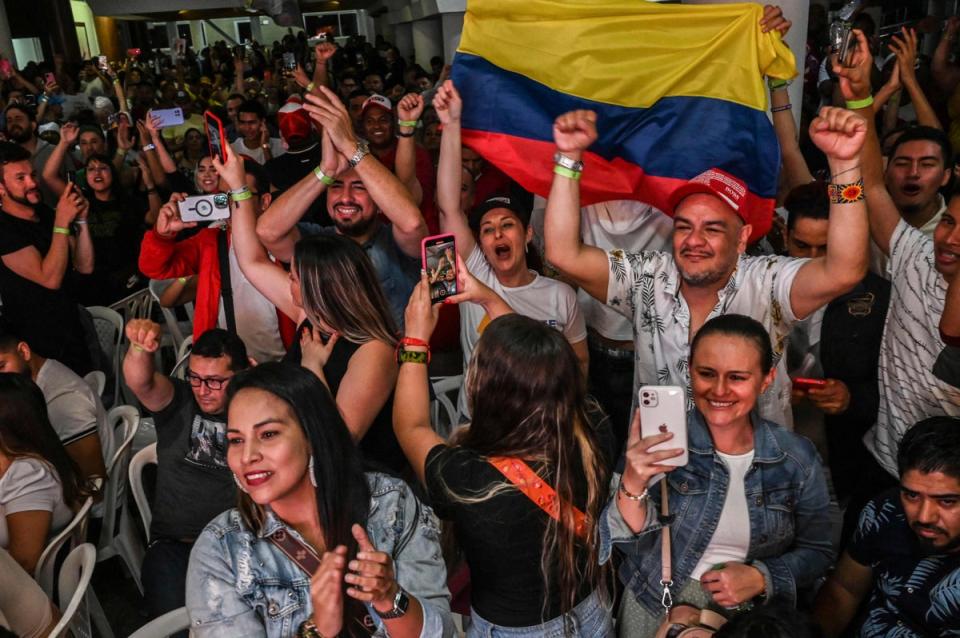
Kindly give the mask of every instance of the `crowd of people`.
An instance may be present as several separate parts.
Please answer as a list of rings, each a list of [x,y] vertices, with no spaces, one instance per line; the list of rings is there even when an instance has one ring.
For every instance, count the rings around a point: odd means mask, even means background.
[[[96,369],[121,375],[127,396],[155,425],[157,465],[142,580],[144,621],[186,606],[192,636],[455,636],[665,636],[702,624],[719,636],[960,636],[960,199],[953,188],[960,164],[960,16],[911,24],[883,42],[868,12],[855,17],[849,61],[828,54],[826,13],[816,4],[810,13],[800,126],[796,126],[785,81],[769,79],[771,119],[781,148],[781,178],[772,231],[757,241],[743,178],[714,167],[680,185],[663,211],[637,201],[581,205],[582,160],[606,123],[591,110],[564,112],[553,122],[554,166],[549,194],[536,198],[461,140],[463,99],[441,58],[423,70],[388,43],[289,36],[271,46],[218,44],[172,55],[146,49],[115,62],[1,64],[0,185],[0,626],[20,636],[46,636],[61,613],[31,579],[45,545],[98,489],[113,448],[103,409],[123,396],[97,396],[83,376]],[[122,367],[111,371],[85,307],[118,303],[151,283],[162,305],[192,321],[192,347],[180,377],[163,366],[166,327],[153,318],[126,318]],[[642,423],[637,396],[643,386],[678,386],[687,412],[679,424]],[[230,219],[208,224],[183,220],[181,203],[200,195],[229,197]],[[433,377],[461,375],[455,423],[435,421]],[[424,238],[442,234],[454,239],[431,271],[421,263]],[[226,131],[222,154],[212,152],[202,112],[218,115]],[[759,27],[784,36],[792,24],[768,5]],[[158,111],[180,108],[184,123],[168,125]]]

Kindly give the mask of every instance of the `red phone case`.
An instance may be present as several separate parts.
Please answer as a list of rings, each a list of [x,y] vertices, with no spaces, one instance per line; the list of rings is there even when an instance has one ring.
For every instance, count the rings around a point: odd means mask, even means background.
[[[793,379],[793,383],[794,387],[802,389],[818,388],[826,386],[826,381],[822,379],[808,378],[803,378],[799,377]]]
[[[208,126],[210,122],[215,123],[218,130],[218,138],[220,141],[220,159],[223,164],[227,161],[225,147],[227,143],[225,136],[224,128],[221,120],[215,115],[209,111],[204,111],[204,119]],[[214,156],[214,148],[208,137],[208,142],[211,156]]]

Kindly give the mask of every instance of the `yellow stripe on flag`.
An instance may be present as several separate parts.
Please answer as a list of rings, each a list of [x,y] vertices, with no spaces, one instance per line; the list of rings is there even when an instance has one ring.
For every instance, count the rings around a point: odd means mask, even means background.
[[[756,4],[696,5],[666,5],[638,0],[469,0],[459,50],[482,57],[504,70],[511,71],[559,91],[582,98],[628,107],[648,107],[662,97],[679,96],[718,98],[761,110],[766,109],[767,92],[762,75],[786,80],[796,75],[795,57],[777,33],[761,33],[759,22],[764,8]]]

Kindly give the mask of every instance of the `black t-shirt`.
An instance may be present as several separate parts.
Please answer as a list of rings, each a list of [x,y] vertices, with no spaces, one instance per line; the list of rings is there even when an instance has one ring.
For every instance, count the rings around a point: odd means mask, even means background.
[[[143,287],[144,281],[137,268],[139,249],[145,228],[144,218],[147,208],[144,201],[129,197],[103,202],[91,196],[88,225],[95,251],[95,269],[91,275],[79,275],[74,278],[77,289],[76,296],[83,305],[109,305],[129,295]]]
[[[315,169],[319,165],[321,158],[321,145],[317,145],[303,152],[289,152],[269,160],[263,165],[271,184],[276,190],[273,194],[274,200]],[[312,202],[300,221],[316,223],[326,226],[332,225],[332,221],[326,211],[326,189],[323,194]]]
[[[175,390],[173,399],[167,407],[154,414],[156,428],[158,462],[155,500],[152,510],[151,538],[195,539],[210,521],[224,511],[233,507],[236,502],[236,486],[226,460],[227,443],[225,415],[209,415],[201,412],[197,406],[190,387],[185,381],[172,379]]]
[[[451,493],[463,497],[476,497],[505,482],[504,476],[477,453],[468,449],[440,444],[430,450],[425,465],[426,487],[431,504],[439,517],[454,522],[457,540],[465,554],[470,570],[472,606],[481,617],[495,624],[512,627],[532,626],[558,616],[560,607],[556,573],[551,575],[551,591],[543,614],[545,593],[540,561],[549,515],[517,489],[508,489],[478,503],[459,502]],[[575,481],[574,505],[583,511],[586,499],[586,480],[581,478]],[[591,592],[590,583],[582,582],[577,598],[578,603]],[[578,563],[583,566],[589,555],[581,547]],[[542,473],[541,466],[527,462],[534,471]]]
[[[6,267],[0,259],[0,297],[3,303],[3,316],[32,349],[45,357],[57,359],[79,374],[85,374],[91,370],[90,354],[85,343],[85,334],[81,326],[76,301],[63,289],[49,289],[22,277]],[[42,204],[35,207],[37,221],[25,220],[0,211],[0,257],[14,253],[31,245],[44,257],[51,248],[55,212],[50,208]],[[68,257],[67,271],[72,271],[72,263]]]
[[[925,547],[909,526],[896,488],[877,496],[864,507],[856,530],[847,551],[856,562],[872,568],[874,584],[862,621],[859,636],[901,636],[906,638],[953,635],[960,632],[960,553],[935,554]]]

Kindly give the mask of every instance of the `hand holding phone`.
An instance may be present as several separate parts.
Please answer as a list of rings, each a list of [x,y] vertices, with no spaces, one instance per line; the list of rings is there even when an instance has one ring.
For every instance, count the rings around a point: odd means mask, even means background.
[[[182,108],[177,107],[168,109],[154,109],[150,111],[150,115],[153,120],[154,126],[159,129],[184,124],[184,118]]]
[[[204,111],[204,118],[211,156],[218,157],[223,164],[227,161],[225,148],[228,143],[226,140],[224,129],[222,122],[219,118],[209,111]]]
[[[792,380],[793,386],[795,389],[804,390],[808,390],[812,388],[821,388],[826,386],[827,384],[826,380],[813,378],[797,377]]]
[[[205,222],[228,219],[230,215],[229,199],[225,193],[212,194],[189,197],[177,203],[181,220],[186,223],[191,222]]]
[[[446,298],[459,293],[458,286],[457,255],[454,234],[443,234],[423,238],[421,246],[422,268],[426,271],[430,285],[430,294],[432,303],[442,303]]]

